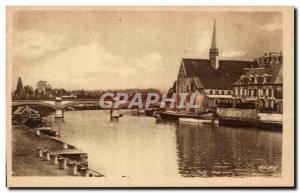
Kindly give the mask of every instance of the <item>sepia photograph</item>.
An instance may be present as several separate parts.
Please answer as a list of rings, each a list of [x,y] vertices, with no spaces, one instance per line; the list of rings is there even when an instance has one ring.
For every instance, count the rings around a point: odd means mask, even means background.
[[[6,79],[7,121],[6,136],[7,187],[294,187],[294,69],[294,7],[205,7],[198,6],[178,7],[105,7],[97,6],[85,7],[33,6],[27,7],[7,6],[6,11]]]

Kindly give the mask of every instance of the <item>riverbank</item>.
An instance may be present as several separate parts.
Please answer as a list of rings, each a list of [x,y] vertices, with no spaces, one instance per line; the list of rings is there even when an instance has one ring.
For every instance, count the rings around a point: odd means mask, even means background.
[[[81,161],[87,159],[87,154],[81,151],[70,145],[64,143],[57,138],[53,138],[43,134],[39,133],[39,136],[37,136],[34,129],[29,128],[18,125],[12,125],[12,171],[14,176],[65,176],[69,175],[76,176],[104,176],[99,173],[88,168],[87,161],[83,162]]]
[[[12,166],[13,176],[68,176],[68,170],[59,170],[57,165],[53,165],[49,162],[44,160],[43,158],[39,158],[37,152],[37,147],[42,146],[51,150],[60,149],[59,145],[54,143],[49,139],[42,137],[37,137],[34,133],[27,131],[23,128],[21,126],[13,125],[12,130]]]

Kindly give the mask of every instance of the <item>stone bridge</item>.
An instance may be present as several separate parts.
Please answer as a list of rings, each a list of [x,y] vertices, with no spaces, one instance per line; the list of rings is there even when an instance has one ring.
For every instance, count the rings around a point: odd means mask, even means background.
[[[98,99],[61,99],[60,97],[56,97],[56,99],[35,100],[13,100],[12,103],[12,107],[27,105],[37,105],[49,107],[55,111],[55,117],[57,118],[61,118],[65,115],[63,115],[64,111],[66,108],[82,104],[84,105],[88,104],[89,105],[100,105],[100,101],[101,102],[106,106],[112,106],[112,100],[109,100],[101,101]],[[129,108],[128,105],[131,103],[127,102],[122,102],[120,101],[118,108],[123,109]],[[149,107],[160,108],[160,104],[161,103],[157,102],[155,103],[151,103]],[[139,108],[139,106],[134,104],[131,108]],[[143,108],[145,108],[146,101],[143,101]]]

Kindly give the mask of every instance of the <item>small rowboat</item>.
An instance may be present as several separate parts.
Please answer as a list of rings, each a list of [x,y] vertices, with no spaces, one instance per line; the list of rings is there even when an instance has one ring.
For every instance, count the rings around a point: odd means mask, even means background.
[[[112,110],[110,117],[111,121],[115,121],[119,120],[119,117],[121,117],[118,110]]]

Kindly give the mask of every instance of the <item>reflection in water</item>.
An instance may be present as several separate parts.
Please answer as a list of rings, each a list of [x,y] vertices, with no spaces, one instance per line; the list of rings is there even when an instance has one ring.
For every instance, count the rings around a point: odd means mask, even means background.
[[[271,176],[276,176],[281,174],[281,133],[251,129],[246,129],[219,127],[189,125],[160,122],[151,117],[145,117],[133,116],[131,111],[120,112],[125,116],[120,118],[119,122],[111,122],[109,116],[109,111],[73,111],[64,113],[64,119],[55,119],[52,115],[48,120],[52,121],[52,126],[59,131],[63,140],[83,150],[88,153],[89,166],[109,177],[113,176],[126,177],[138,177],[145,174],[148,178],[184,176],[189,177],[234,176],[256,176],[260,175]],[[262,166],[272,167],[272,171],[263,171]]]
[[[281,133],[278,132],[264,131],[256,129],[246,129],[218,127],[191,125],[180,124],[176,130],[179,168],[179,171],[182,176],[189,177],[201,176],[205,177],[218,176],[257,176],[261,175],[270,176],[276,176],[281,174]]]

